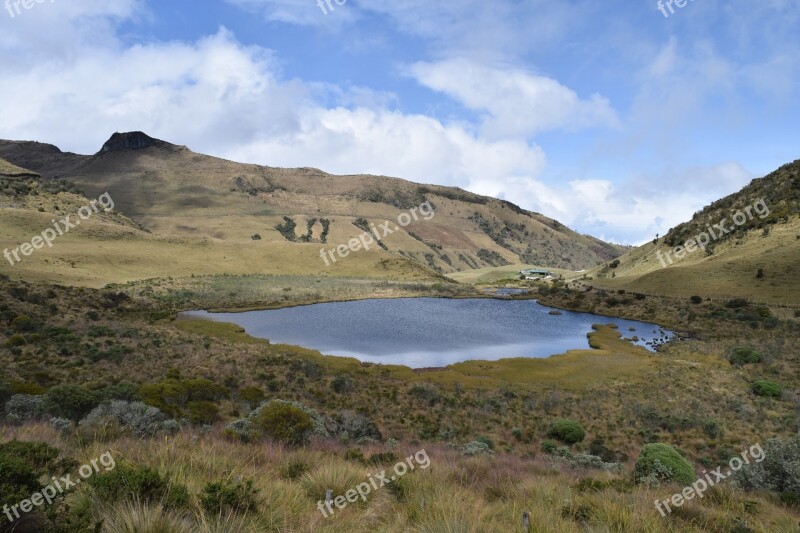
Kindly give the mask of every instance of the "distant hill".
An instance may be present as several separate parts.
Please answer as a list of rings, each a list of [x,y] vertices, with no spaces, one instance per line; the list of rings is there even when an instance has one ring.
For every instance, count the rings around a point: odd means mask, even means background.
[[[474,194],[457,188],[419,184],[395,178],[364,175],[335,176],[313,168],[287,169],[237,163],[193,152],[187,148],[153,138],[141,132],[115,133],[95,155],[80,155],[63,152],[55,146],[34,142],[0,141],[0,157],[40,173],[44,178],[64,178],[94,197],[108,191],[115,201],[118,210],[157,234],[202,239],[244,247],[256,254],[264,254],[268,248],[289,246],[305,257],[319,256],[319,249],[345,243],[363,232],[362,228],[388,220],[395,221],[400,214],[427,201],[437,208],[435,217],[429,221],[418,220],[385,238],[385,249],[377,248],[362,254],[376,260],[391,257],[409,259],[436,274],[521,263],[573,270],[589,268],[619,255],[627,249],[579,234],[552,219],[523,209],[509,202]],[[309,271],[325,268],[319,258],[306,266]]]
[[[695,214],[691,220],[679,225],[657,240],[630,251],[615,261],[587,272],[595,284],[644,292],[682,296],[739,296],[765,302],[800,303],[800,161],[795,161],[762,178],[756,179],[740,191],[717,201]],[[689,246],[695,251],[678,253],[683,259],[676,258],[676,247],[685,245],[691,239],[707,240],[702,234],[708,235],[708,245],[704,241],[702,247]]]

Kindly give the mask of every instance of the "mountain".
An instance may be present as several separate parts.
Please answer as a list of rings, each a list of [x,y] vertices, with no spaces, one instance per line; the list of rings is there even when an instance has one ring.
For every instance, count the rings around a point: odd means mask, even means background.
[[[369,225],[398,220],[399,215],[429,201],[436,209],[432,220],[417,220],[385,237],[382,250],[376,246],[360,254],[373,260],[406,258],[437,274],[518,263],[573,270],[589,268],[621,254],[627,249],[576,233],[553,219],[525,210],[509,202],[474,194],[457,188],[419,184],[386,176],[353,175],[337,176],[312,168],[288,169],[238,163],[198,153],[139,132],[115,133],[94,156],[67,153],[54,146],[35,142],[0,141],[0,157],[40,173],[44,178],[63,178],[93,197],[109,192],[118,210],[156,234],[198,239],[241,247],[256,255],[289,245],[295,259],[302,257],[309,272],[326,268],[319,256],[321,248],[332,248],[362,234]],[[330,269],[346,269],[339,261]]]
[[[615,262],[596,268],[586,274],[595,284],[628,290],[685,297],[693,295],[726,297],[737,296],[772,303],[800,303],[800,287],[797,282],[800,276],[800,164],[799,160],[782,167],[765,177],[754,180],[740,191],[714,202],[695,214],[692,219],[670,230],[667,235],[626,253]]]

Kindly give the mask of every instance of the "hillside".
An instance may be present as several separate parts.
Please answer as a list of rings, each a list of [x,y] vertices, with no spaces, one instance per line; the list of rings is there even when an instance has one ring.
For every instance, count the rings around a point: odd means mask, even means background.
[[[326,268],[319,256],[320,248],[332,248],[360,235],[368,225],[397,220],[399,215],[428,201],[435,207],[435,218],[417,220],[385,237],[385,250],[375,247],[359,254],[371,262],[404,256],[436,274],[518,263],[526,263],[571,270],[588,268],[618,256],[624,249],[572,231],[553,219],[524,210],[511,203],[466,192],[456,188],[418,184],[395,178],[360,175],[336,176],[311,168],[287,169],[237,163],[192,152],[187,148],[154,139],[141,132],[114,134],[96,154],[89,156],[66,153],[53,146],[34,142],[0,141],[0,156],[39,173],[45,178],[65,178],[94,198],[107,191],[114,199],[118,210],[156,234],[198,239],[235,247],[244,255],[263,258],[276,249],[289,254],[294,269],[301,263],[309,274]],[[341,268],[339,262],[329,268],[334,271]]]
[[[647,293],[687,297],[695,294],[706,297],[742,297],[762,302],[792,304],[800,304],[800,266],[800,161],[795,161],[762,178],[756,179],[740,191],[715,202],[694,215],[692,219],[670,230],[667,235],[628,252],[618,259],[619,263],[611,262],[587,272],[594,285]],[[676,247],[685,245],[692,238],[704,246],[690,246],[694,251],[676,252]]]
[[[5,160],[0,157],[0,177],[38,177],[38,174],[12,164]]]

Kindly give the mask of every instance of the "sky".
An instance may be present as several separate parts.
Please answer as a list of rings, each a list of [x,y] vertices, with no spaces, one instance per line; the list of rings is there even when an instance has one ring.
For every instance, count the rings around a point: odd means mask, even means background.
[[[94,154],[113,132],[138,130],[193,150],[238,161],[281,167],[315,167],[337,174],[364,173],[399,177],[417,182],[447,185],[501,198],[556,219],[578,231],[621,244],[640,244],[688,219],[703,206],[800,157],[800,0],[687,0],[683,8],[671,0],[565,0],[330,0],[141,0],[0,0],[0,138],[48,142],[73,153]]]

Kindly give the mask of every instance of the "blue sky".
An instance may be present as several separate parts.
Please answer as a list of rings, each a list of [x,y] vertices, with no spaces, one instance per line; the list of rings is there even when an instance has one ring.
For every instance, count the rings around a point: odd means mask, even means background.
[[[507,199],[557,219],[580,231],[620,243],[640,243],[690,217],[697,209],[800,156],[800,36],[800,3],[796,0],[692,0],[665,18],[655,1],[501,0],[349,0],[324,13],[314,0],[48,0],[15,10],[13,2],[0,12],[0,73],[5,97],[0,102],[0,138],[41,140],[78,153],[94,153],[113,131],[137,130],[220,157],[275,166],[312,166],[336,173],[372,173],[459,187]]]

